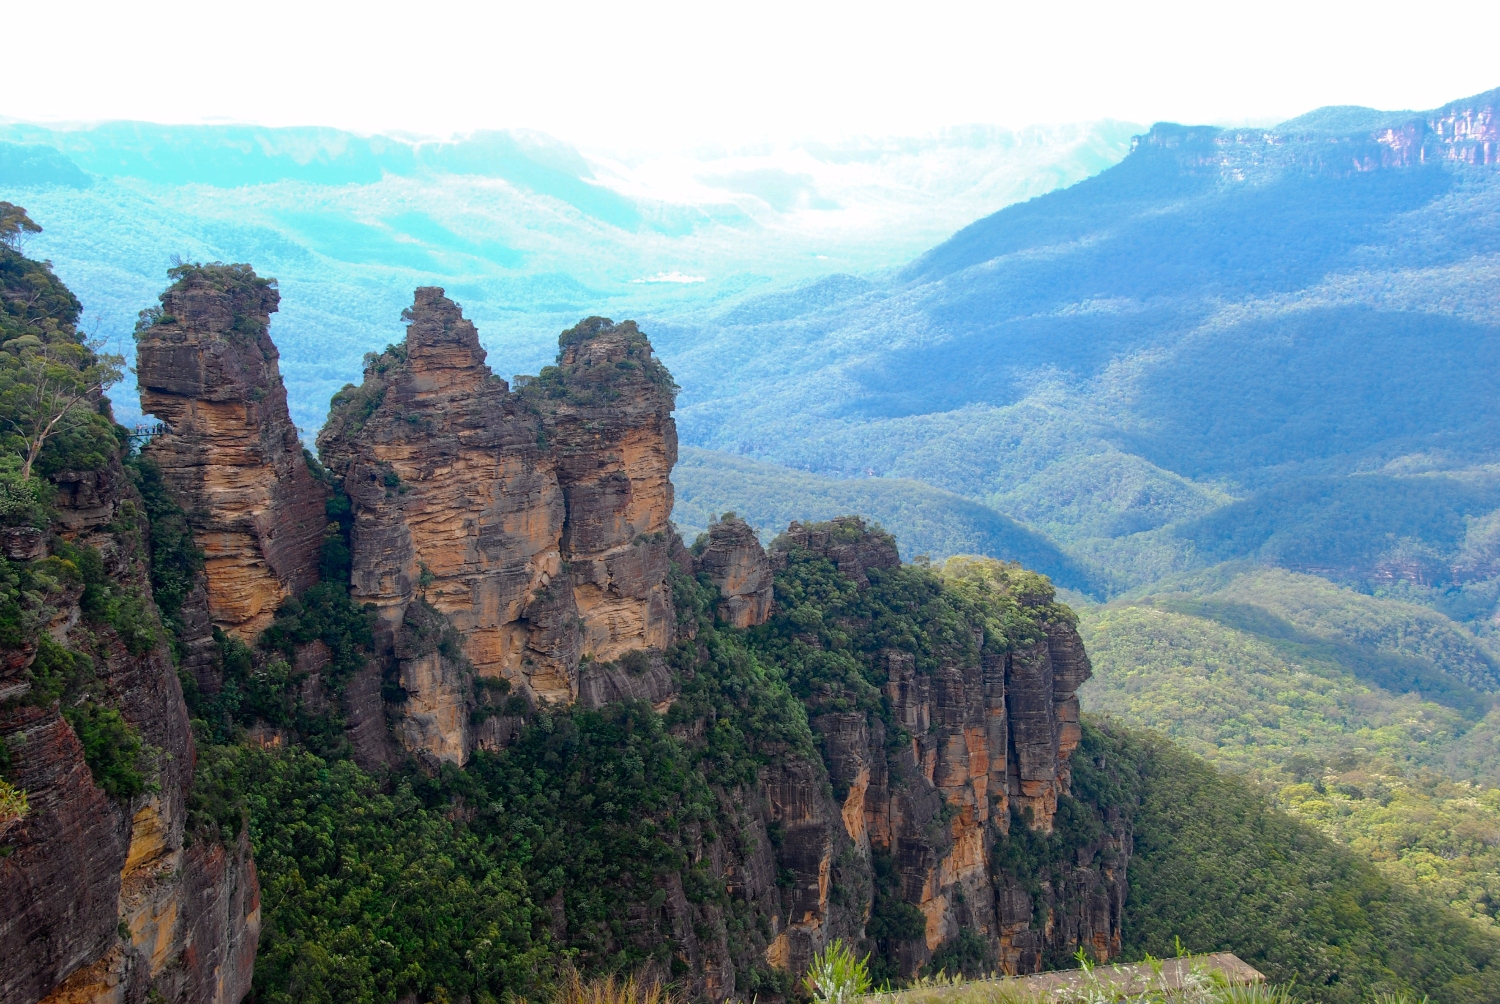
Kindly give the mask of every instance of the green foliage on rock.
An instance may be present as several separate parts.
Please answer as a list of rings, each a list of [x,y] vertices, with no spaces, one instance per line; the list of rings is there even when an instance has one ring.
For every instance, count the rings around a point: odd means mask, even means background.
[[[135,456],[128,459],[127,468],[143,501],[150,526],[150,575],[155,603],[180,660],[181,656],[178,636],[182,628],[179,619],[183,605],[193,589],[204,564],[204,556],[194,539],[184,510],[171,496],[155,460],[144,456]]]
[[[893,650],[913,655],[918,673],[930,673],[946,661],[975,663],[983,652],[1000,655],[1036,641],[1046,621],[1074,617],[1066,606],[1055,602],[1053,589],[1045,577],[993,559],[953,558],[938,570],[916,564],[866,570],[871,586],[862,590],[823,556],[793,547],[785,556],[786,568],[777,575],[775,616],[750,634],[762,659],[781,668],[793,692],[811,712],[882,709],[880,689],[888,677],[882,654]]]
[[[63,708],[62,714],[72,727],[83,748],[84,757],[96,784],[112,797],[128,800],[146,789],[146,779],[140,768],[142,745],[138,731],[127,723],[115,708],[89,702]]]

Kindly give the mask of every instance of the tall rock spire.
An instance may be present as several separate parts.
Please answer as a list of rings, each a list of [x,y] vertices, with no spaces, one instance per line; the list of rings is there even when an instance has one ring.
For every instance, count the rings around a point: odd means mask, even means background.
[[[248,642],[269,624],[282,600],[316,582],[325,520],[326,489],[310,475],[296,429],[290,418],[275,347],[268,334],[269,317],[280,303],[274,280],[259,278],[248,265],[187,265],[171,271],[176,282],[161,295],[161,308],[148,314],[137,334],[137,369],[144,411],[164,421],[168,429],[145,448],[187,510],[197,544],[204,550],[209,613],[214,624]]]
[[[542,413],[568,510],[563,545],[583,626],[583,651],[599,660],[611,660],[632,649],[665,647],[671,640],[673,614],[668,583],[670,519],[675,497],[670,475],[677,458],[677,436],[673,413],[676,386],[635,322],[592,317],[560,335],[560,359],[525,391]]]
[[[383,643],[398,660],[407,702],[400,731],[408,747],[461,763],[481,736],[470,734],[474,679],[507,682],[539,699],[569,702],[576,696],[580,649],[576,613],[560,550],[565,514],[563,496],[539,420],[486,364],[476,329],[438,287],[423,287],[403,317],[410,323],[404,343],[369,361],[363,384],[340,391],[318,443],[324,462],[341,477],[354,508],[352,585],[355,598],[376,605]],[[443,633],[434,613],[457,629],[467,667],[455,663],[455,644],[440,649],[416,641]]]

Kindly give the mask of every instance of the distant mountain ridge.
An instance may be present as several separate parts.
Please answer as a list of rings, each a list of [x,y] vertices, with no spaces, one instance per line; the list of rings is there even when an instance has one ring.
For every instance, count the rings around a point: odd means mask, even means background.
[[[1496,568],[1491,522],[1500,502],[1488,466],[1500,461],[1500,400],[1493,392],[1500,351],[1500,89],[1419,113],[1326,108],[1265,131],[1159,124],[1137,138],[1124,161],[1098,175],[978,220],[889,277],[813,284],[711,314],[656,322],[652,330],[686,389],[679,419],[684,442],[828,476],[914,478],[985,503],[1044,532],[1121,587],[1226,557],[1251,557],[1377,589],[1410,589],[1472,624],[1489,623],[1500,597],[1494,576],[1458,570]],[[1334,533],[1320,544],[1310,527]]]
[[[0,197],[25,206],[44,228],[29,250],[50,260],[83,301],[89,326],[128,350],[137,312],[152,302],[170,260],[252,262],[281,283],[283,302],[276,329],[293,418],[305,432],[322,425],[333,392],[359,375],[369,334],[399,312],[413,286],[441,285],[480,321],[487,347],[507,373],[531,373],[547,363],[557,332],[590,311],[626,316],[676,314],[842,272],[894,268],[978,214],[1084,178],[1123,158],[1137,126],[1109,121],[1011,131],[980,125],[926,135],[630,156],[609,150],[584,150],[544,134],[494,130],[449,140],[360,135],[337,129],[113,122],[67,127],[0,122]],[[116,414],[129,423],[139,414],[132,387],[115,391]]]
[[[55,148],[79,170],[105,177],[127,177],[162,185],[204,184],[224,188],[292,181],[323,185],[371,184],[388,175],[462,174],[501,178],[540,194],[552,196],[613,225],[634,229],[643,219],[631,201],[593,181],[593,171],[573,147],[540,133],[483,131],[455,141],[410,140],[379,135],[363,136],[342,130],[313,127],[270,128],[238,125],[178,126],[126,121],[105,123],[81,129],[54,129],[18,123],[0,126],[0,138],[19,145]]]

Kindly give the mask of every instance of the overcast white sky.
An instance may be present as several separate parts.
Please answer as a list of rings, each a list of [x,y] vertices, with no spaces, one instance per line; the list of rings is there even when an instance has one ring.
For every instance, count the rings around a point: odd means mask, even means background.
[[[1422,109],[1500,85],[1500,2],[1338,2],[976,3],[970,2],[524,3],[441,0],[413,3],[252,0],[248,3],[50,2],[5,5],[7,82],[0,96],[0,117],[37,121],[130,118],[169,122],[236,121],[275,125],[314,124],[439,136],[490,127],[530,127],[585,144],[619,148],[871,134],[913,134],[972,121],[1012,126],[1113,117],[1130,121],[1273,122],[1327,103]]]

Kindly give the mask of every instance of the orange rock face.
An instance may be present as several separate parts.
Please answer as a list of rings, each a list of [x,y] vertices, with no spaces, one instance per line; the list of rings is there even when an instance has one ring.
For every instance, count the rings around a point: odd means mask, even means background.
[[[401,733],[408,746],[443,760],[463,762],[474,744],[468,726],[474,676],[507,680],[545,700],[571,701],[576,693],[580,647],[575,626],[577,614],[560,552],[565,504],[539,421],[488,367],[474,327],[438,288],[422,288],[407,314],[410,324],[400,353],[374,359],[361,387],[340,393],[318,443],[323,460],[341,479],[354,507],[352,588],[356,599],[376,605],[385,645],[394,647],[413,603],[420,598],[458,631],[468,667],[431,651],[401,650],[401,681],[410,696]]]
[[[189,269],[162,295],[160,315],[137,335],[137,367],[143,410],[164,421],[169,431],[152,439],[144,451],[157,461],[168,484],[189,513],[197,543],[204,552],[209,611],[214,624],[248,642],[269,625],[282,599],[315,583],[325,522],[325,491],[308,470],[296,429],[289,417],[276,349],[268,334],[269,318],[280,302],[273,282],[259,279],[248,266],[208,266]]]
[[[406,699],[397,731],[407,747],[441,761],[464,762],[475,745],[489,741],[469,724],[479,681],[503,681],[533,701],[572,702],[579,694],[578,664],[584,655],[604,664],[632,650],[664,648],[671,640],[673,617],[667,580],[672,466],[677,455],[670,380],[633,324],[586,323],[563,335],[560,362],[518,394],[489,370],[475,328],[439,288],[416,292],[405,343],[395,352],[372,358],[363,385],[340,392],[318,444],[324,462],[341,478],[354,508],[352,594],[377,608],[383,645],[397,662]],[[415,639],[438,637],[448,628],[456,640],[441,650]]]

